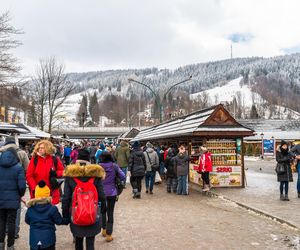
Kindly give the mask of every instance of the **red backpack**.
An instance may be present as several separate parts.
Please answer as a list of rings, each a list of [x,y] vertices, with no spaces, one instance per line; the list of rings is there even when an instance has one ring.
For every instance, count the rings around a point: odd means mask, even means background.
[[[73,224],[81,226],[86,226],[95,224],[96,222],[98,211],[98,195],[97,190],[94,184],[94,178],[90,178],[87,182],[83,182],[76,178],[73,179],[77,184],[75,188],[73,193],[72,206],[72,220]]]

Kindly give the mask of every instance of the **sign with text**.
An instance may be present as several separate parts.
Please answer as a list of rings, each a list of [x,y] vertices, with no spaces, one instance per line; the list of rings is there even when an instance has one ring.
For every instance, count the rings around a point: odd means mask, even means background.
[[[275,139],[263,139],[262,144],[263,151],[262,154],[268,156],[274,156],[275,154]]]

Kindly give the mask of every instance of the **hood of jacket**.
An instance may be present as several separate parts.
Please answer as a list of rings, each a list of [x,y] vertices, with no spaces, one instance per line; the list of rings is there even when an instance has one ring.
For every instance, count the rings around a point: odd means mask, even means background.
[[[183,159],[188,156],[187,155],[186,153],[178,153],[177,156],[181,159]]]
[[[18,162],[19,164],[19,161],[18,156],[13,153],[12,151],[8,150],[1,152],[0,157],[0,166],[5,167],[3,168],[8,168],[13,166],[17,164]]]
[[[51,204],[52,200],[52,198],[50,197],[46,197],[44,198],[35,198],[28,201],[26,205],[28,206],[26,207],[31,207],[36,205],[40,205]]]
[[[148,148],[147,147],[146,152],[150,153],[154,152],[154,149],[152,148]]]
[[[100,162],[101,166],[105,171],[106,172],[110,172],[115,171],[115,168],[113,167],[114,163],[112,162],[104,162],[106,163],[101,162],[101,164]]]
[[[134,150],[135,155],[139,157],[142,157],[143,156],[143,152],[139,149],[138,150]]]
[[[123,147],[129,147],[128,143],[124,142],[126,141],[121,141],[120,146]]]
[[[10,148],[12,148],[16,150],[19,148],[16,144],[12,143],[10,143],[0,148],[0,152],[3,152]]]
[[[94,164],[87,165],[83,166],[81,166],[78,164],[72,164],[68,166],[67,167],[64,172],[64,176],[67,177],[98,177],[104,179],[105,177],[105,171],[100,165]]]

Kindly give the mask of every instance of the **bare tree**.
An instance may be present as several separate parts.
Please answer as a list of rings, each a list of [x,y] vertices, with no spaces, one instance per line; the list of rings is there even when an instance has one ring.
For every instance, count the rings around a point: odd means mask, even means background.
[[[11,19],[8,11],[0,15],[0,85],[6,85],[10,84],[15,83],[21,69],[22,68],[18,65],[18,61],[13,55],[10,51],[15,48],[22,44],[20,42],[12,37],[15,35],[22,34],[21,31],[13,27],[10,23]]]
[[[39,122],[41,129],[44,129],[45,123],[48,123],[48,132],[51,133],[53,125],[59,118],[59,108],[66,100],[69,95],[73,92],[75,85],[69,81],[64,73],[64,66],[61,62],[60,64],[55,57],[49,57],[51,58],[41,59],[36,71],[36,78],[34,82],[36,93],[35,91],[36,102],[38,105],[37,109],[39,113]],[[45,115],[46,107],[48,112],[48,121],[45,120]]]

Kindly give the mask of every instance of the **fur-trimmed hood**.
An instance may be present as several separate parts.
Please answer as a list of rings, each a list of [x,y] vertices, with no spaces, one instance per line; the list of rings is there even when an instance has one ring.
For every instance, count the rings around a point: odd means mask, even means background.
[[[100,165],[94,164],[87,165],[83,166],[81,166],[78,164],[72,164],[67,166],[64,172],[64,176],[67,177],[98,177],[104,179],[105,179],[105,171]]]
[[[46,197],[44,198],[35,198],[28,201],[26,205],[28,206],[26,207],[31,207],[35,205],[40,205],[51,204],[52,200],[52,198],[50,197]]]
[[[0,148],[0,152],[3,152],[10,148],[12,148],[16,150],[18,149],[18,146],[17,145],[13,143],[8,143],[10,144],[5,145]]]

